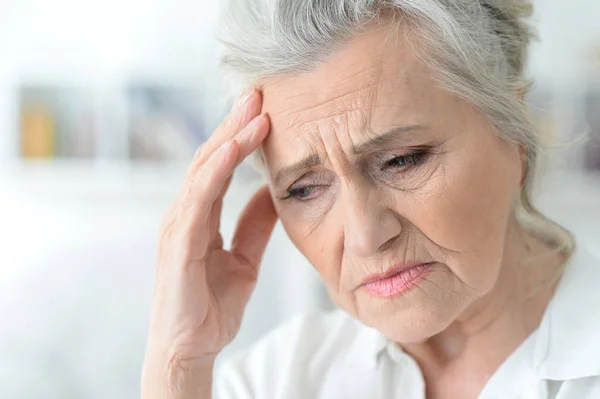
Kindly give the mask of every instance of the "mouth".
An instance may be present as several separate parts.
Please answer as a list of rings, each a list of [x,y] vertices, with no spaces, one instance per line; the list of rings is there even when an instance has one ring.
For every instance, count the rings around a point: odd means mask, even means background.
[[[384,298],[388,298],[396,296],[406,292],[412,288],[429,273],[434,262],[427,263],[415,263],[396,265],[384,273],[371,275],[364,280],[358,288],[363,289],[373,296]]]

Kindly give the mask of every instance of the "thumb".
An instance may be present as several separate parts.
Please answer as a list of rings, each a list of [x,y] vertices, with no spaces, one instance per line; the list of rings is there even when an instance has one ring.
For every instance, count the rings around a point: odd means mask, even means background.
[[[257,271],[266,247],[278,218],[267,186],[263,186],[255,193],[240,216],[236,230],[233,238],[231,252],[239,259]]]

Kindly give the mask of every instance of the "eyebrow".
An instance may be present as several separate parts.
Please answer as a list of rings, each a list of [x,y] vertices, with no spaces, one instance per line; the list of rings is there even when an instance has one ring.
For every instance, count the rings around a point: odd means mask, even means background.
[[[352,147],[352,154],[357,155],[367,152],[376,150],[384,147],[392,141],[396,139],[398,134],[406,133],[425,129],[425,127],[421,125],[408,125],[406,126],[396,127],[381,135],[375,137],[358,145]],[[291,176],[296,177],[316,166],[320,166],[323,162],[317,153],[313,153],[303,159],[289,166],[284,167],[278,171],[275,180],[275,185],[279,185],[283,181]]]

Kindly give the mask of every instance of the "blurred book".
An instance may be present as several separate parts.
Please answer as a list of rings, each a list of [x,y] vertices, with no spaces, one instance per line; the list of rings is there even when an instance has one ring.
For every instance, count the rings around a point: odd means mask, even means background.
[[[49,158],[55,156],[55,122],[52,112],[48,109],[41,106],[29,106],[22,111],[21,124],[21,134],[22,156],[26,158]]]
[[[176,86],[135,82],[123,85],[95,87],[34,84],[29,82],[22,84],[18,92],[20,105],[22,156],[28,158],[87,159],[91,160],[169,162],[189,161],[197,149],[208,137],[207,127],[204,119],[205,103],[203,91],[197,87],[184,85]]]
[[[177,87],[143,84],[135,84],[128,89],[130,106],[130,137],[129,144],[130,156],[132,160],[157,160],[161,161],[180,160],[188,160],[193,154],[198,146],[207,139],[205,125],[201,115],[202,108],[201,97],[201,92],[192,88]]]
[[[95,155],[95,127],[92,102],[92,92],[84,88],[40,85],[23,85],[19,91],[19,97],[21,117],[21,132],[22,156],[26,158],[79,158],[90,159]]]

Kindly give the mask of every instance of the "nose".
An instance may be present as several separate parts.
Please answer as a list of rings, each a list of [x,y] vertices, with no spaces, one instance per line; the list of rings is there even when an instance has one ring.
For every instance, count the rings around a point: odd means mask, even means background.
[[[362,191],[355,189],[350,189],[345,192],[344,211],[344,246],[346,251],[350,251],[353,255],[365,258],[376,255],[388,249],[401,232],[402,227],[399,215],[384,205],[382,199],[376,192],[367,190]]]

